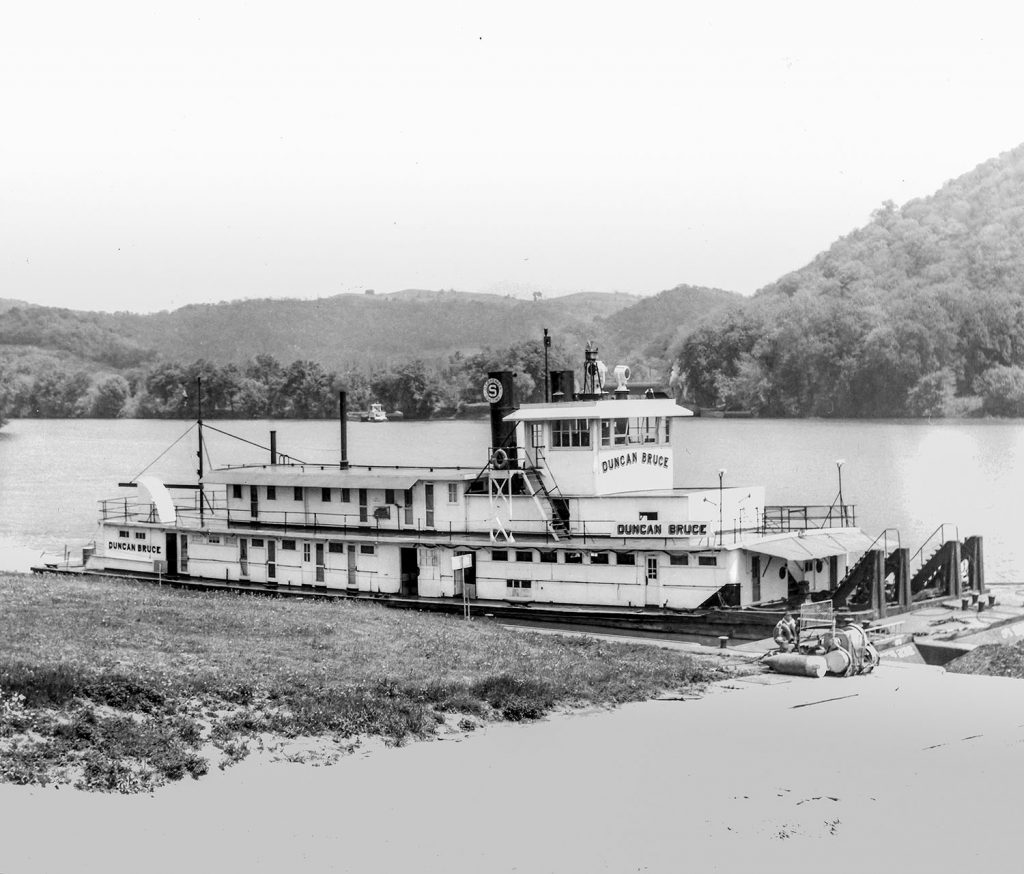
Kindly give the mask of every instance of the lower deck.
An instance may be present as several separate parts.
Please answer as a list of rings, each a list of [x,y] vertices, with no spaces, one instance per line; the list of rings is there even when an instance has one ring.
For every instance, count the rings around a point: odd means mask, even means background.
[[[258,531],[249,532],[170,529],[157,525],[106,526],[98,550],[86,558],[86,569],[296,588],[315,587],[348,593],[434,598],[460,598],[539,605],[565,605],[630,609],[652,607],[672,610],[769,605],[793,598],[794,587],[808,595],[831,591],[847,569],[847,555],[796,562],[752,552],[742,547],[687,549],[686,544],[600,540],[536,544],[525,542],[489,543],[486,538],[458,543],[430,543],[428,531],[400,538],[380,536],[371,531],[344,539],[302,532]]]

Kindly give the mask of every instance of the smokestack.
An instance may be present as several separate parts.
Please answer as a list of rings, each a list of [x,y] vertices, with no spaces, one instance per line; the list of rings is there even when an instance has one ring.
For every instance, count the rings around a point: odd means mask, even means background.
[[[348,469],[347,448],[347,395],[345,391],[339,391],[339,415],[340,437],[340,456],[339,469]]]
[[[515,466],[516,450],[516,425],[512,422],[504,422],[503,418],[518,409],[514,395],[514,374],[510,371],[488,372],[488,378],[484,385],[484,397],[490,403],[491,441],[492,449],[503,448],[510,461],[509,466]]]
[[[270,462],[273,466],[277,464],[277,434],[276,430],[270,430]]]
[[[551,371],[551,382],[552,390],[551,401],[556,402],[570,401],[574,400],[575,390],[575,375],[573,370],[567,370],[557,371]]]

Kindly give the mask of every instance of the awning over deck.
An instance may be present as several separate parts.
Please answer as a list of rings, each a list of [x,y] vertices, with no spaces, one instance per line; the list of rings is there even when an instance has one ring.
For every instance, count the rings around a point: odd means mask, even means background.
[[[464,481],[474,478],[475,472],[465,469],[436,468],[394,469],[383,467],[368,469],[342,469],[326,467],[275,465],[274,466],[244,467],[216,470],[208,473],[205,479],[206,483],[225,484],[238,484],[340,488],[394,489],[399,490],[411,489],[419,481]]]
[[[753,543],[743,544],[743,548],[751,552],[781,558],[787,561],[800,561],[863,552],[871,546],[872,542],[864,533],[856,529],[834,530],[826,532],[792,534]]]

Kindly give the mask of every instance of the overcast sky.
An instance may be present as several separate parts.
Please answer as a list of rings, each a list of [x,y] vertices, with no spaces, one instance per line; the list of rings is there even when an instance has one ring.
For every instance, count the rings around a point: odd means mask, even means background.
[[[751,292],[803,264],[841,235],[866,222],[882,201],[917,198],[1024,140],[1022,31],[1012,4],[786,3],[450,3],[58,2],[6,3],[0,21],[0,297],[86,309],[153,311],[195,302],[270,296],[315,297],[373,289],[434,288],[506,292],[600,290],[648,294],[683,283]]]

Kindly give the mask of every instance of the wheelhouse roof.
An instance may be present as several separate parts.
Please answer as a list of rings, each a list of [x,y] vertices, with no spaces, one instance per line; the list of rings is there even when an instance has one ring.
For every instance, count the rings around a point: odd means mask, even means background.
[[[694,416],[693,412],[679,405],[674,400],[663,398],[633,398],[618,400],[608,399],[536,404],[524,404],[503,419],[508,422],[546,421],[575,418],[598,419],[672,417],[683,417]]]

